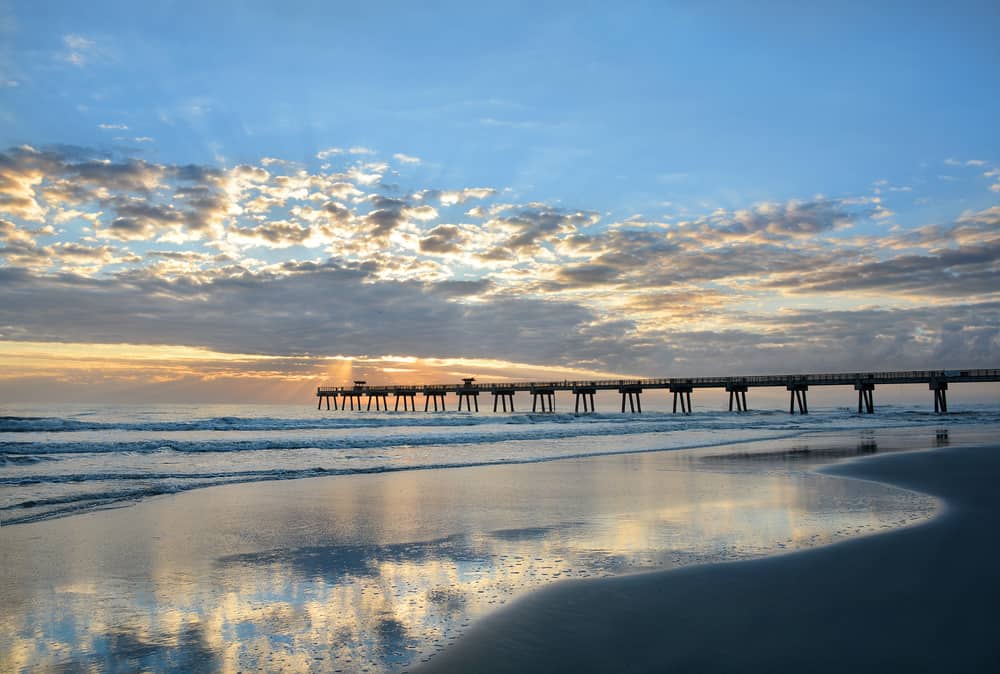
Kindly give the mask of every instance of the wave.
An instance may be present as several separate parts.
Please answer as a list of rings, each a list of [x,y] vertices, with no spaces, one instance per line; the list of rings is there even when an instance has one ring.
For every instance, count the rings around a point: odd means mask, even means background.
[[[0,433],[68,433],[88,431],[141,431],[169,433],[191,431],[272,431],[362,429],[402,427],[432,428],[437,427],[458,428],[485,425],[585,424],[600,423],[628,424],[632,425],[672,419],[696,420],[700,419],[782,417],[795,419],[782,410],[752,410],[737,416],[730,412],[697,412],[689,417],[662,412],[647,412],[641,415],[624,415],[616,412],[583,414],[567,413],[549,413],[475,414],[454,411],[441,413],[385,412],[361,413],[330,412],[325,416],[309,418],[216,416],[198,419],[129,421],[116,420],[110,421],[83,420],[71,417],[43,416],[0,416]],[[922,418],[941,419],[930,411],[881,406],[877,417],[904,415],[910,420]],[[996,411],[971,409],[949,413],[949,420],[971,415],[997,417]],[[840,407],[835,412],[856,417],[850,407]],[[809,419],[824,418],[814,413]]]
[[[0,416],[0,432],[21,433],[43,432],[58,433],[107,430],[169,432],[196,431],[266,431],[289,430],[357,429],[402,426],[429,427],[457,427],[487,424],[529,424],[541,421],[552,423],[567,423],[575,421],[612,421],[625,419],[620,415],[598,414],[586,416],[562,413],[552,414],[514,414],[507,416],[484,414],[480,416],[456,412],[434,413],[412,413],[378,412],[368,415],[358,413],[354,416],[335,412],[324,418],[236,417],[231,416],[171,421],[141,421],[137,422],[80,420],[74,418],[54,417]]]
[[[123,481],[151,481],[159,479],[179,481],[45,498],[38,498],[1,506],[0,512],[9,513],[27,509],[48,508],[21,515],[8,515],[3,518],[3,525],[20,524],[54,518],[92,509],[121,506],[154,496],[177,493],[205,487],[251,482],[285,480],[314,477],[373,474],[502,465],[542,463],[561,460],[691,449],[794,437],[802,432],[751,438],[741,440],[721,440],[664,447],[571,453],[547,456],[500,458],[490,460],[442,462],[414,465],[385,465],[351,468],[324,468],[320,467],[194,474],[180,473],[101,473],[87,475],[33,476],[0,480],[1,485],[27,485],[45,483],[66,483],[88,481],[106,482]]]
[[[803,416],[770,409],[747,413],[699,412],[688,416],[657,412],[640,415],[602,414],[551,414],[473,415],[466,413],[423,414],[333,415],[318,418],[213,416],[201,419],[135,420],[94,420],[75,417],[0,416],[0,431],[25,434],[0,436],[0,482],[3,524],[25,523],[95,509],[117,507],[155,496],[222,484],[325,476],[548,461],[561,459],[714,446],[792,437],[807,433],[1000,423],[1000,412],[982,409],[965,410],[944,417],[922,410],[884,405],[876,415],[857,415],[847,406]],[[194,436],[173,431],[210,431]],[[175,470],[181,464],[188,472]]]

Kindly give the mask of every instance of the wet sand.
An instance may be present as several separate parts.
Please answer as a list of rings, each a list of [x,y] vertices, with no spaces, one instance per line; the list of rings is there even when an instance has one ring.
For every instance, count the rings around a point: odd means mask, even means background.
[[[415,671],[430,672],[974,672],[1000,671],[1000,567],[998,563],[1000,520],[1000,446],[943,448],[868,458],[824,469],[829,474],[892,484],[940,497],[947,505],[941,515],[920,526],[854,539],[821,548],[750,561],[716,564],[590,581],[565,581],[532,594],[479,622],[456,644]]]

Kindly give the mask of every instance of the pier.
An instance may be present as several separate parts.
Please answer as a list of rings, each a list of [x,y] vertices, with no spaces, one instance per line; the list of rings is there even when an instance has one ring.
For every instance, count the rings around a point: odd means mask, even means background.
[[[575,397],[574,412],[592,413],[596,411],[594,396],[597,391],[617,391],[621,396],[621,413],[642,413],[641,394],[647,390],[667,390],[673,394],[673,413],[689,414],[692,410],[692,395],[696,389],[723,388],[729,395],[729,411],[748,412],[748,393],[752,388],[783,387],[789,392],[789,414],[808,414],[807,394],[811,387],[834,386],[851,386],[858,394],[858,414],[875,414],[874,392],[877,385],[926,385],[933,395],[934,412],[948,413],[947,392],[950,384],[977,382],[1000,382],[1000,369],[972,369],[964,370],[906,371],[770,375],[718,377],[503,383],[477,383],[473,377],[455,384],[403,385],[370,385],[363,381],[355,381],[353,387],[317,387],[318,409],[326,402],[326,409],[339,409],[345,409],[370,411],[374,400],[376,411],[388,411],[388,396],[395,396],[394,411],[399,411],[399,403],[402,398],[404,411],[416,411],[416,394],[424,395],[424,411],[446,411],[445,398],[449,393],[458,396],[458,411],[479,412],[478,395],[493,395],[493,411],[513,412],[515,393],[528,392],[532,398],[532,412],[550,413],[555,411],[556,392],[571,392]],[[367,398],[367,406],[362,409],[362,398]]]

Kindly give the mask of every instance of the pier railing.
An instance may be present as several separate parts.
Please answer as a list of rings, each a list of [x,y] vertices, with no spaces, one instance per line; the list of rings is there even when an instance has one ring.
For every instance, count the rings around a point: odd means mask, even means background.
[[[833,385],[852,385],[856,383],[897,384],[930,383],[934,381],[961,382],[1000,382],[1000,369],[968,369],[964,370],[933,370],[761,375],[590,380],[572,380],[521,382],[501,382],[405,385],[323,386],[317,388],[317,396],[359,393],[363,395],[385,393],[391,395],[429,392],[434,393],[457,393],[466,391],[491,392],[499,390],[528,391],[543,389],[570,391],[576,388],[593,388],[599,390],[616,390],[623,387],[640,387],[644,389],[667,389],[681,385],[699,388],[724,388],[728,385],[741,384],[751,387],[777,387],[798,383],[812,386]]]
[[[698,388],[723,388],[730,393],[730,410],[735,399],[739,411],[745,411],[747,389],[758,387],[785,387],[791,394],[790,412],[798,406],[801,413],[807,412],[806,392],[810,386],[853,386],[859,393],[859,410],[875,411],[872,393],[875,385],[898,384],[927,384],[935,393],[935,411],[947,411],[946,393],[949,383],[1000,381],[1000,369],[966,369],[962,370],[926,370],[788,374],[688,377],[477,383],[470,379],[451,384],[369,385],[358,381],[354,386],[322,386],[317,388],[317,397],[327,400],[328,409],[331,399],[342,398],[345,405],[349,399],[352,410],[363,396],[376,401],[376,409],[388,409],[386,397],[391,395],[404,399],[404,409],[414,408],[413,398],[419,394],[432,399],[444,409],[444,395],[458,394],[460,408],[463,401],[469,404],[481,393],[493,394],[495,399],[499,397],[509,398],[513,410],[513,393],[530,392],[537,403],[539,396],[547,396],[551,405],[555,391],[569,391],[576,395],[577,410],[582,396],[591,395],[589,411],[593,411],[593,392],[601,390],[615,390],[622,394],[622,412],[628,395],[629,405],[641,407],[638,396],[643,390],[667,389],[673,392],[675,412],[679,400],[683,411],[690,412],[691,391]]]

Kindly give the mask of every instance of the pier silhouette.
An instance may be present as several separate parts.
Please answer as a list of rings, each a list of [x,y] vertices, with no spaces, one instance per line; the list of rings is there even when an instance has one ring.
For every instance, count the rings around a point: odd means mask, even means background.
[[[458,410],[479,411],[478,397],[481,393],[493,395],[493,411],[514,412],[514,396],[519,391],[532,395],[532,412],[555,412],[555,392],[566,391],[575,395],[574,413],[591,413],[596,411],[594,396],[597,391],[617,391],[621,396],[621,412],[642,413],[641,394],[647,390],[669,390],[673,395],[673,412],[691,413],[692,393],[698,388],[722,388],[729,393],[729,411],[743,412],[749,410],[747,394],[750,389],[761,387],[784,387],[789,393],[789,413],[808,414],[807,393],[811,387],[830,386],[852,386],[858,394],[858,414],[875,412],[874,393],[876,385],[925,384],[933,394],[934,412],[948,413],[947,394],[949,384],[975,382],[1000,382],[1000,368],[961,370],[907,371],[768,375],[721,377],[669,378],[502,383],[477,383],[473,377],[454,384],[398,385],[370,385],[358,379],[352,387],[317,387],[318,409],[326,402],[326,409],[340,409],[362,410],[362,399],[367,398],[366,411],[370,411],[374,401],[376,411],[388,410],[388,395],[395,398],[394,411],[398,411],[402,399],[403,411],[416,411],[416,395],[424,395],[424,411],[445,411],[445,396],[454,393],[458,398]]]

